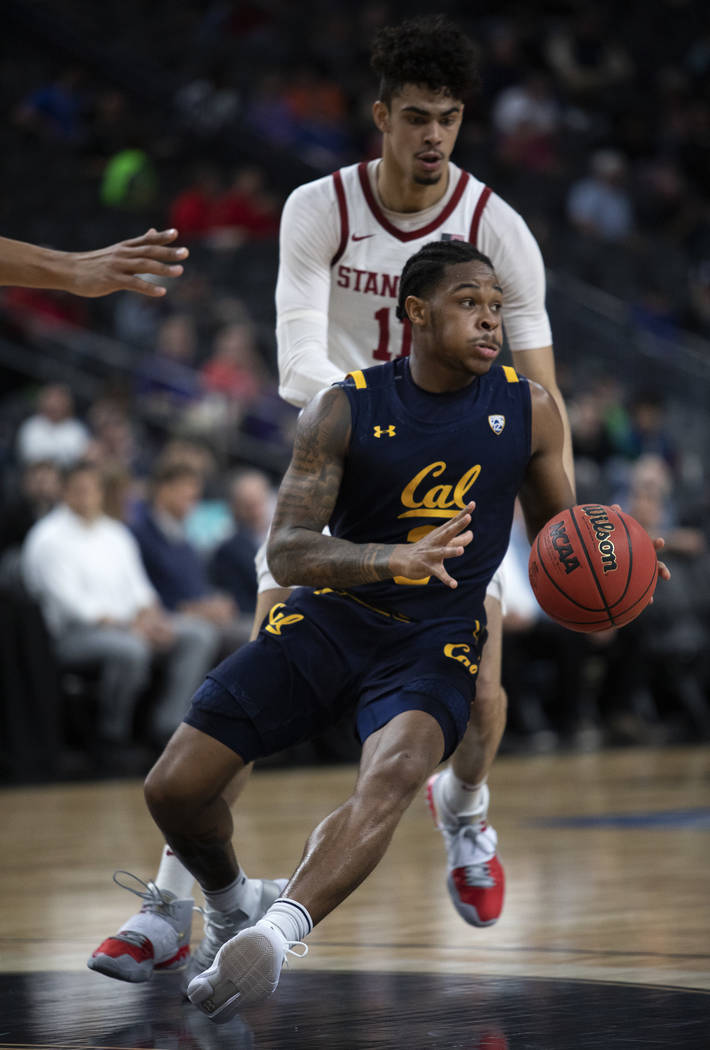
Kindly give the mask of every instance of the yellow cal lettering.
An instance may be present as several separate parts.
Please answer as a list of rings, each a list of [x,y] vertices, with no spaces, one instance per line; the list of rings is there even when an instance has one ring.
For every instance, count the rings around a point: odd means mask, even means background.
[[[447,643],[444,648],[445,655],[468,666],[470,665],[470,661],[465,654],[470,652],[470,646],[464,643]],[[458,654],[457,650],[464,650]]]
[[[422,506],[422,502],[417,502],[415,498],[415,490],[425,477],[430,474],[434,477],[440,476],[446,468],[446,462],[438,461],[427,466],[417,473],[404,489],[402,493],[401,500],[403,506],[411,508],[418,508]]]
[[[465,497],[469,490],[470,490],[480,474],[481,470],[481,464],[476,464],[467,471],[461,478],[456,485],[454,491],[454,502],[459,509],[463,508],[466,501]]]
[[[269,611],[268,618],[268,622],[265,626],[265,630],[275,635],[280,635],[283,628],[303,620],[305,618],[300,614],[286,614],[280,611],[286,607],[284,603],[276,603]]]
[[[425,495],[422,502],[423,506],[427,508],[432,508],[447,509],[451,507],[451,485],[439,485],[431,487]]]
[[[453,487],[449,484],[434,485],[423,493],[420,490],[427,478],[438,478],[446,469],[446,462],[436,461],[421,469],[403,489],[401,497],[402,504],[406,509],[398,518],[419,517],[450,518],[464,508],[467,495],[481,473],[481,465],[477,464],[468,469]]]
[[[466,654],[471,652],[470,646],[464,643],[447,643],[444,647],[444,655],[463,664],[467,669],[470,674],[475,676],[478,672],[478,664],[472,663]]]

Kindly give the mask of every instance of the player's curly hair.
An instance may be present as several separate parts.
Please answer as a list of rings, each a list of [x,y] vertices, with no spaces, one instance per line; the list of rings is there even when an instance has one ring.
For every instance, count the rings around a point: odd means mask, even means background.
[[[479,83],[478,64],[474,45],[458,26],[442,15],[413,18],[394,26],[381,27],[374,38],[371,56],[371,68],[380,77],[379,98],[389,106],[393,96],[407,84],[422,85],[433,91],[443,91],[455,99],[464,100],[470,96]]]
[[[467,241],[450,240],[429,242],[407,260],[400,279],[396,312],[397,317],[401,322],[407,317],[405,303],[408,296],[425,297],[437,285],[447,267],[461,263],[477,261],[484,262],[493,272],[494,268],[490,259]]]

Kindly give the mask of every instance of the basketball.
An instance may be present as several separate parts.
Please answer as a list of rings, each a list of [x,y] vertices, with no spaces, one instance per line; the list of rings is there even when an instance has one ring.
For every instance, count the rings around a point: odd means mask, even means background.
[[[635,619],[650,602],[655,589],[658,573],[657,555],[651,538],[642,526],[630,515],[601,504],[586,504],[575,506],[556,515],[540,531],[533,542],[529,558],[529,579],[538,603],[551,619],[573,631],[591,633],[626,624]]]

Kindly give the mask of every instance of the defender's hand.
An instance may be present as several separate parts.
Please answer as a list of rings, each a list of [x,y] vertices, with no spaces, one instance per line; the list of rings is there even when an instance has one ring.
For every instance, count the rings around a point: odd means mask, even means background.
[[[68,253],[66,290],[87,297],[97,297],[121,290],[130,290],[153,298],[165,295],[166,288],[143,280],[136,274],[151,274],[167,278],[179,277],[183,272],[183,266],[179,263],[190,255],[186,247],[169,247],[179,234],[175,229],[160,231],[151,228],[142,236],[124,241],[102,249],[85,253]]]

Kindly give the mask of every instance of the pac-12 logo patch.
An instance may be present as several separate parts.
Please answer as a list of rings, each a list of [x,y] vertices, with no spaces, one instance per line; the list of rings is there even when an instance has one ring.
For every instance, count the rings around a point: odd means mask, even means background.
[[[499,435],[502,433],[506,423],[505,416],[498,414],[493,414],[488,416],[488,422],[494,434]]]

